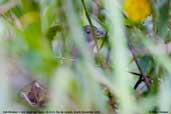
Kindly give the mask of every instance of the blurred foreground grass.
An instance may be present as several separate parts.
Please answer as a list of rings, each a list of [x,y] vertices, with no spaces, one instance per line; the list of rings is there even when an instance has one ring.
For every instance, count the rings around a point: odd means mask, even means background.
[[[122,9],[122,2],[118,0],[42,0],[0,0],[0,92],[0,109],[1,113],[4,111],[37,110],[41,111],[45,110],[54,111],[100,111],[101,114],[110,114],[114,113],[125,114],[146,114],[158,112],[171,114],[171,68],[170,56],[171,50],[170,37],[170,12],[170,0],[151,0],[150,3],[152,10],[151,14],[141,22],[133,22]],[[33,106],[28,104],[27,100],[21,97],[20,93],[23,88],[34,80],[44,86],[47,91],[47,102],[45,107]],[[148,87],[144,78],[140,79],[141,83],[138,84],[138,88],[133,89],[137,81],[142,76],[147,76],[153,81]],[[96,30],[92,29],[94,25],[97,27],[97,33],[101,30],[107,34],[102,38],[96,37]],[[86,38],[88,33],[92,33],[93,48]],[[128,45],[130,41],[136,52],[134,57]],[[84,25],[90,25],[90,29],[85,36]],[[46,97],[38,96],[41,100]],[[36,88],[36,93],[41,88]],[[73,53],[77,53],[75,57]],[[139,62],[135,64],[136,60]]]

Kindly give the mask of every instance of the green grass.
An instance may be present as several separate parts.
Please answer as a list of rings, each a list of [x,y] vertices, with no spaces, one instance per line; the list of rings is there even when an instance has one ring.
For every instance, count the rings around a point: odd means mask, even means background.
[[[99,111],[103,114],[110,114],[114,113],[125,114],[148,114],[152,111],[163,111],[171,113],[171,103],[169,100],[171,96],[170,90],[171,84],[170,79],[171,73],[170,52],[170,0],[159,1],[151,0],[153,11],[150,17],[143,22],[137,24],[131,23],[128,24],[129,20],[123,15],[122,6],[122,2],[115,0],[54,0],[18,0],[14,2],[10,0],[0,2],[0,88],[1,92],[0,97],[0,111],[26,110],[29,111],[33,110],[46,111]],[[35,80],[46,87],[48,101],[45,108],[40,107],[30,106],[24,99],[20,97],[20,90],[26,85]],[[154,81],[145,91],[139,94],[139,90],[135,90],[134,86],[141,75],[143,77],[148,76]],[[97,48],[97,53],[93,53],[86,39],[83,29],[84,25],[90,25],[93,38]],[[100,28],[107,33],[105,38],[99,39],[96,36],[96,31],[93,26]],[[135,48],[136,57],[132,57],[133,53],[127,43],[132,43],[132,48]],[[72,53],[74,48],[78,51],[78,56],[74,57]],[[104,45],[100,49],[102,41]],[[136,72],[139,76],[135,76]],[[113,107],[117,105],[117,109]]]

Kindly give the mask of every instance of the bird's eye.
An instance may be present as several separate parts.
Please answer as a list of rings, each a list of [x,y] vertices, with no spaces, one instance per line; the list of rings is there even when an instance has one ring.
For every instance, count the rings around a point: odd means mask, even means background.
[[[88,34],[90,34],[90,30],[87,29],[86,32]]]
[[[102,35],[105,35],[105,32],[104,31],[100,31],[98,32]]]

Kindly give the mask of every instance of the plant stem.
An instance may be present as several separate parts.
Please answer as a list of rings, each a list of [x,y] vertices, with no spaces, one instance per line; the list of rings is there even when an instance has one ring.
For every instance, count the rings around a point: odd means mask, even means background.
[[[136,51],[129,38],[127,38],[128,42],[128,46],[130,50],[134,60],[136,64],[141,75],[140,75],[139,79],[136,84],[135,83],[134,89],[136,89],[140,83],[144,80],[144,81],[149,89],[150,85],[150,81],[149,80],[143,72],[141,68],[137,58],[136,57]]]
[[[85,13],[91,28],[91,31],[93,34],[94,41],[97,48],[97,52],[99,52],[99,49],[97,43],[97,39],[95,34],[94,27],[93,25],[89,14],[84,0],[81,0],[83,7],[85,11]]]

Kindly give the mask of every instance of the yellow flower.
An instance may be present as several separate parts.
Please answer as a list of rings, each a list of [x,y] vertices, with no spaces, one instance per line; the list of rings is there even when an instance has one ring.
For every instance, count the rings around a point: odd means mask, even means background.
[[[150,0],[124,0],[123,5],[124,12],[129,19],[135,22],[140,22],[144,20],[145,18],[151,14],[151,9]]]

